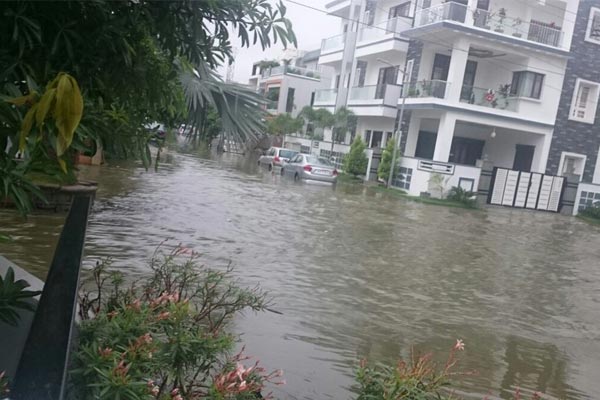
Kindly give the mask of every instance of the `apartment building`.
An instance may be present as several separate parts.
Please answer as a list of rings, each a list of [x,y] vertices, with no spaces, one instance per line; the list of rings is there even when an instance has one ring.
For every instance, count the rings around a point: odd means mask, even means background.
[[[264,95],[267,100],[266,108],[269,113],[274,114],[289,113],[295,118],[304,106],[311,105],[314,100],[315,92],[320,89],[331,86],[331,72],[328,68],[319,66],[318,62],[320,49],[312,51],[305,52],[294,50],[288,50],[275,60],[261,61],[255,62],[252,67],[252,74],[249,80],[249,85]]]
[[[586,49],[571,51],[585,41],[578,30],[588,25],[590,7],[580,9],[578,0],[461,0],[444,2],[437,0],[336,0],[326,4],[327,12],[340,17],[340,35],[323,39],[319,63],[334,69],[334,77],[329,88],[316,91],[314,105],[332,110],[345,105],[358,115],[357,134],[366,141],[372,154],[376,154],[396,132],[400,135],[401,173],[393,184],[415,195],[430,191],[431,174],[443,174],[446,187],[459,186],[476,191],[482,165],[486,163],[511,170],[543,174],[556,159],[554,147],[568,153],[568,146],[553,139],[557,117],[562,118],[563,109],[571,113],[571,95],[562,92],[566,74],[569,85],[574,86],[576,81],[595,82],[588,74],[572,80],[569,74],[577,75],[576,68],[584,68],[572,56]],[[590,98],[599,94],[598,86],[589,86]],[[564,132],[573,128],[565,125]],[[399,116],[404,109],[401,124]],[[596,28],[593,21],[592,36]]]

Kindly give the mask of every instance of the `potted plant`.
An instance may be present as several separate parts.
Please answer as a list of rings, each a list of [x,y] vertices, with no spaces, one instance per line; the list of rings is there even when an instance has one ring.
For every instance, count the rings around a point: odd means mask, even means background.
[[[519,38],[523,37],[522,36],[522,34],[520,31],[520,27],[522,23],[522,19],[518,17],[513,21],[513,22],[512,26],[514,30],[512,34],[512,36]]]
[[[504,33],[504,19],[505,21],[507,15],[506,13],[506,9],[504,8],[500,8],[497,13],[498,17],[496,23],[495,32],[502,33]]]

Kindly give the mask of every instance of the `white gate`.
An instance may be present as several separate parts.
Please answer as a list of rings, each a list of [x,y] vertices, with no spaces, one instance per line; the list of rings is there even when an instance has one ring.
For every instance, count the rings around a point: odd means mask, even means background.
[[[562,195],[565,182],[564,177],[512,170],[503,168],[494,168],[494,172],[492,178],[492,189],[489,194],[488,199],[488,204],[547,211],[558,212],[560,208]]]

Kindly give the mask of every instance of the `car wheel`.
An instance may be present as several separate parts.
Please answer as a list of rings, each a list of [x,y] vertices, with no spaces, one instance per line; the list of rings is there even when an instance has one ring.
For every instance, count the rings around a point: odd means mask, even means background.
[[[284,176],[285,172],[284,168],[281,168],[280,175],[283,176]]]
[[[268,171],[272,171],[273,167],[272,164],[269,164],[268,167]]]
[[[294,181],[298,182],[300,179],[299,175],[296,173],[294,176]]]

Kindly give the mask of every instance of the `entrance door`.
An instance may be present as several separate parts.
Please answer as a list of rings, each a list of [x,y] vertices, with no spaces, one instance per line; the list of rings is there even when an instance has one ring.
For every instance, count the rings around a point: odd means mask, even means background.
[[[451,146],[449,161],[457,164],[470,165],[476,165],[476,161],[482,157],[483,149],[486,141],[461,137],[454,137]]]
[[[389,67],[380,68],[378,78],[376,92],[376,99],[380,99],[384,98],[385,92],[385,88],[387,84],[396,84],[397,80],[397,76],[398,70],[396,67],[391,66]]]
[[[432,91],[431,96],[438,98],[444,98],[445,92],[446,82],[448,78],[449,67],[451,58],[447,55],[441,54],[436,54],[434,60],[431,79],[433,81],[431,85]]]
[[[437,137],[437,133],[433,132],[421,131],[420,130],[417,142],[415,153],[415,158],[422,158],[432,160],[433,158]]]
[[[531,145],[525,145],[517,144],[513,167],[513,170],[516,170],[524,172],[530,172],[532,163],[535,150],[535,146]]]
[[[467,62],[463,82],[463,87],[462,87],[460,100],[469,102],[470,104],[474,104],[473,93],[473,87],[474,85],[477,66],[477,62],[468,60]]]

